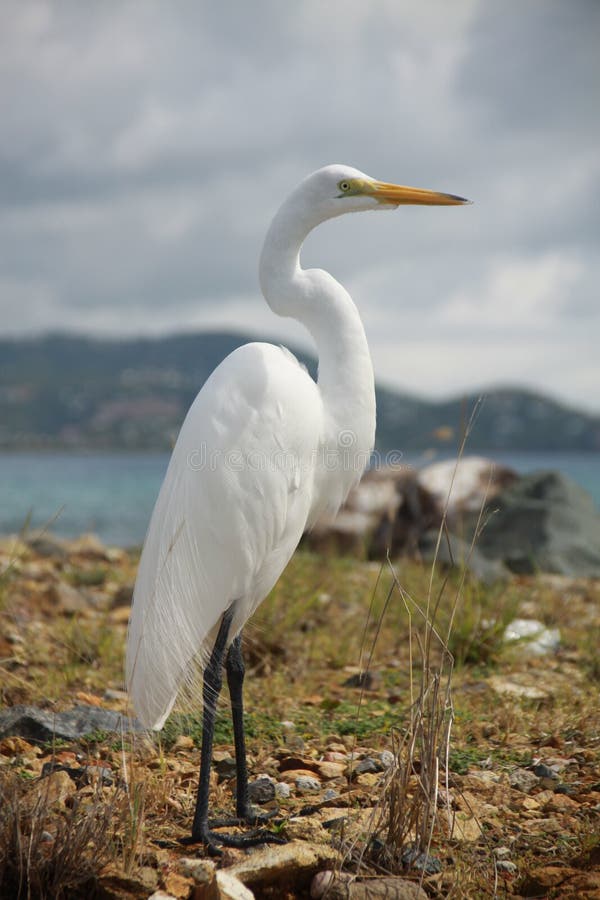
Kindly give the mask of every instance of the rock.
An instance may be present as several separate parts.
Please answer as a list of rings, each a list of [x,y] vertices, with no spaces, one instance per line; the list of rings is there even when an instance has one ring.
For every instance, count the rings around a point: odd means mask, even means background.
[[[377,690],[381,682],[381,674],[369,671],[362,672],[358,672],[352,675],[343,682],[343,686],[346,687],[359,688],[365,690]]]
[[[236,773],[236,763],[235,758],[228,754],[222,758],[213,760],[213,766],[217,773],[219,784],[221,782],[235,777]]]
[[[505,872],[509,874],[517,874],[517,866],[514,862],[505,859],[497,860],[496,866],[497,870],[501,872]]]
[[[69,547],[70,553],[92,560],[108,560],[107,549],[100,539],[95,534],[89,533],[85,533],[71,541]]]
[[[467,569],[476,579],[484,584],[492,584],[497,581],[506,579],[510,574],[508,570],[500,560],[494,560],[485,556],[474,546],[453,534],[444,535],[438,546],[439,529],[433,529],[421,534],[418,543],[418,549],[421,557],[426,563],[435,561],[444,567],[462,569]]]
[[[357,762],[353,767],[353,774],[358,775],[370,773],[379,773],[383,771],[383,766],[381,762],[371,757],[367,757]]]
[[[427,894],[415,883],[397,876],[389,876],[372,878],[364,881],[356,881],[344,873],[336,873],[331,870],[317,873],[311,884],[311,898],[325,898],[325,900],[369,900],[379,898],[387,900],[427,900]]]
[[[51,558],[63,561],[67,559],[68,555],[67,545],[64,541],[50,534],[45,534],[38,537],[34,537],[26,540],[26,544],[36,555],[47,558]]]
[[[145,732],[143,726],[138,722],[112,710],[106,710],[95,706],[79,705],[70,710],[62,712],[49,712],[36,707],[18,704],[0,713],[0,739],[7,736],[19,736],[31,741],[42,742],[50,741],[55,737],[67,740],[76,740],[97,731],[118,732]]]
[[[76,792],[77,788],[74,782],[65,771],[56,771],[43,778],[35,785],[34,792],[35,801],[50,806],[64,803],[65,799],[71,796]]]
[[[275,845],[262,848],[227,869],[228,873],[233,875],[261,896],[261,890],[277,886],[278,895],[284,897],[286,889],[300,890],[310,883],[311,878],[318,869],[334,864],[339,852],[329,845],[300,842],[292,842],[284,845]]]
[[[289,819],[286,824],[285,829],[285,833],[287,837],[293,840],[300,840],[318,843],[329,843],[330,837],[318,818],[311,816],[297,816]]]
[[[422,872],[426,875],[438,874],[442,868],[440,861],[435,857],[420,850],[416,845],[407,845],[403,850],[401,854],[401,859],[402,863],[407,869],[411,869]]]
[[[269,776],[261,775],[254,781],[248,783],[248,796],[251,801],[260,804],[267,803],[275,799],[276,792],[274,780]]]
[[[523,477],[496,497],[488,509],[494,513],[489,518],[477,541],[477,548],[485,557],[502,561],[513,573],[532,574],[539,571],[573,576],[600,577],[600,515],[589,495],[570,479],[558,472],[537,472]],[[471,519],[471,531],[475,525]]]
[[[523,642],[528,654],[536,656],[542,656],[556,651],[560,645],[560,632],[557,628],[549,629],[540,621],[533,619],[518,618],[511,621],[504,631],[504,640],[508,643],[519,641]]]
[[[216,883],[218,894],[218,900],[254,900],[255,894],[236,877],[227,870],[220,870],[216,876]]]
[[[320,791],[321,787],[321,783],[316,778],[306,775],[300,775],[295,779],[295,784],[298,791],[302,793],[311,793]]]
[[[540,779],[532,772],[523,768],[518,768],[509,774],[509,783],[511,787],[524,793],[529,794],[533,789],[539,785]]]
[[[440,519],[446,509],[447,521],[451,531],[466,513],[479,514],[480,510],[502,491],[517,481],[518,476],[515,471],[492,460],[477,456],[464,456],[459,459],[453,459],[433,463],[421,469],[418,475],[418,482],[434,500]]]
[[[174,896],[161,889],[157,890],[149,896],[148,900],[178,900]]]
[[[137,898],[143,900],[151,895],[158,893],[157,888],[158,876],[156,870],[146,866],[131,874],[127,874],[116,866],[110,864],[103,869],[99,879],[98,896],[105,900],[124,900],[124,898]],[[166,891],[166,897],[173,897],[173,900],[180,900],[174,896]]]
[[[396,761],[395,754],[388,750],[382,750],[379,756],[384,771],[390,768],[395,765]]]
[[[134,583],[124,584],[119,586],[115,592],[112,599],[112,608],[121,607],[130,607],[132,604]]]
[[[394,556],[402,552],[413,553],[417,544],[418,537],[422,531],[440,523],[433,497],[419,484],[416,472],[406,465],[368,470],[358,486],[351,491],[343,507],[335,517],[324,517],[318,521],[312,531],[303,538],[310,548],[318,552],[326,551],[356,555],[367,555],[371,559],[385,559],[388,551]]]
[[[165,889],[179,900],[188,900],[195,888],[195,882],[192,876],[187,876],[183,875],[179,872],[169,871],[163,874],[162,879]]]
[[[90,596],[67,583],[59,582],[51,586],[50,595],[50,599],[64,612],[71,614],[75,614],[84,610],[90,609],[94,605],[91,600]]]
[[[506,695],[527,699],[541,701],[547,700],[551,697],[551,693],[545,689],[531,684],[521,683],[520,673],[514,673],[510,678],[499,675],[490,677],[486,679],[488,684],[496,693]]]
[[[275,785],[275,797],[280,800],[284,800],[290,798],[291,790],[289,784],[282,782],[277,782]]]
[[[344,776],[347,768],[345,763],[339,762],[331,762],[323,761],[318,764],[318,769],[320,776],[326,780],[333,779]]]

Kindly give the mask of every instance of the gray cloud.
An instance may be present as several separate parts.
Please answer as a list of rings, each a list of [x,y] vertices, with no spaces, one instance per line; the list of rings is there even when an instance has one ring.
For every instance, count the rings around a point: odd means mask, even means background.
[[[327,267],[351,289],[364,315],[378,377],[397,386],[439,395],[496,382],[526,383],[598,410],[595,334],[599,333],[597,248],[600,202],[597,38],[600,6],[584,0],[491,4],[478,0],[416,4],[392,0],[284,3],[132,2],[105,4],[6,1],[0,38],[0,248],[0,309],[6,333],[63,328],[101,332],[156,332],[230,324],[275,337],[304,339],[300,328],[272,316],[260,299],[256,276],[257,257],[268,220],[285,194],[308,171],[329,162],[346,162],[378,177],[458,192],[477,201],[467,210],[406,209],[384,216],[354,216],[324,225],[306,241],[305,262]]]

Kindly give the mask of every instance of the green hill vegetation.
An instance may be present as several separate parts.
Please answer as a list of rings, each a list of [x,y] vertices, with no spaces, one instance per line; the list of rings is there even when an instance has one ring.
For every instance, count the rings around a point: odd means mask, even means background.
[[[231,350],[253,338],[241,333],[205,332],[157,338],[106,340],[60,334],[0,341],[0,449],[50,448],[167,449],[172,445],[190,403],[212,370]],[[518,450],[547,451],[589,451],[600,449],[600,418],[570,409],[545,396],[523,390],[497,388],[486,391],[469,439],[469,451]],[[432,447],[455,448],[479,398],[477,393],[438,402],[379,386],[378,391],[378,450],[416,451]],[[294,351],[314,376],[316,360],[299,351]]]

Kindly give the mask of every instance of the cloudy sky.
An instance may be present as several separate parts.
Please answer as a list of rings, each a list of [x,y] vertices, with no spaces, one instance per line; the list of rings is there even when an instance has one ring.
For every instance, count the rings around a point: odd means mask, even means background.
[[[595,0],[425,0],[303,0],[299,2],[210,0],[109,0],[105,2],[0,0],[0,316],[4,334],[27,334],[66,329],[97,334],[152,334],[224,326],[311,345],[299,325],[275,317],[262,301],[257,284],[257,259],[265,229],[283,196],[308,172],[330,162],[348,163],[380,179],[459,193],[476,201],[464,208],[406,208],[380,215],[349,216],[323,225],[306,241],[304,264],[326,267],[350,290],[363,315],[379,380],[437,398],[491,384],[520,384],[537,388],[587,409],[599,411],[600,238],[600,4]]]

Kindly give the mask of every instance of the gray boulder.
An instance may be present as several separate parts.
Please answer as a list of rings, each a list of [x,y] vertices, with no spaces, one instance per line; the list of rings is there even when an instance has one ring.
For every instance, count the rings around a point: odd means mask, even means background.
[[[16,705],[0,713],[0,739],[9,736],[20,736],[30,741],[46,742],[56,738],[67,740],[75,740],[97,732],[114,732],[118,733],[137,732],[142,733],[146,730],[137,720],[129,718],[117,712],[87,705],[82,704],[63,712],[53,712],[26,705]]]
[[[476,542],[477,551],[489,559],[502,561],[513,573],[530,574],[540,571],[561,574],[572,577],[600,577],[600,514],[589,495],[571,479],[556,471],[543,471],[524,476],[496,497],[488,506],[483,518],[485,525]],[[473,517],[470,523],[471,533],[476,525]]]

